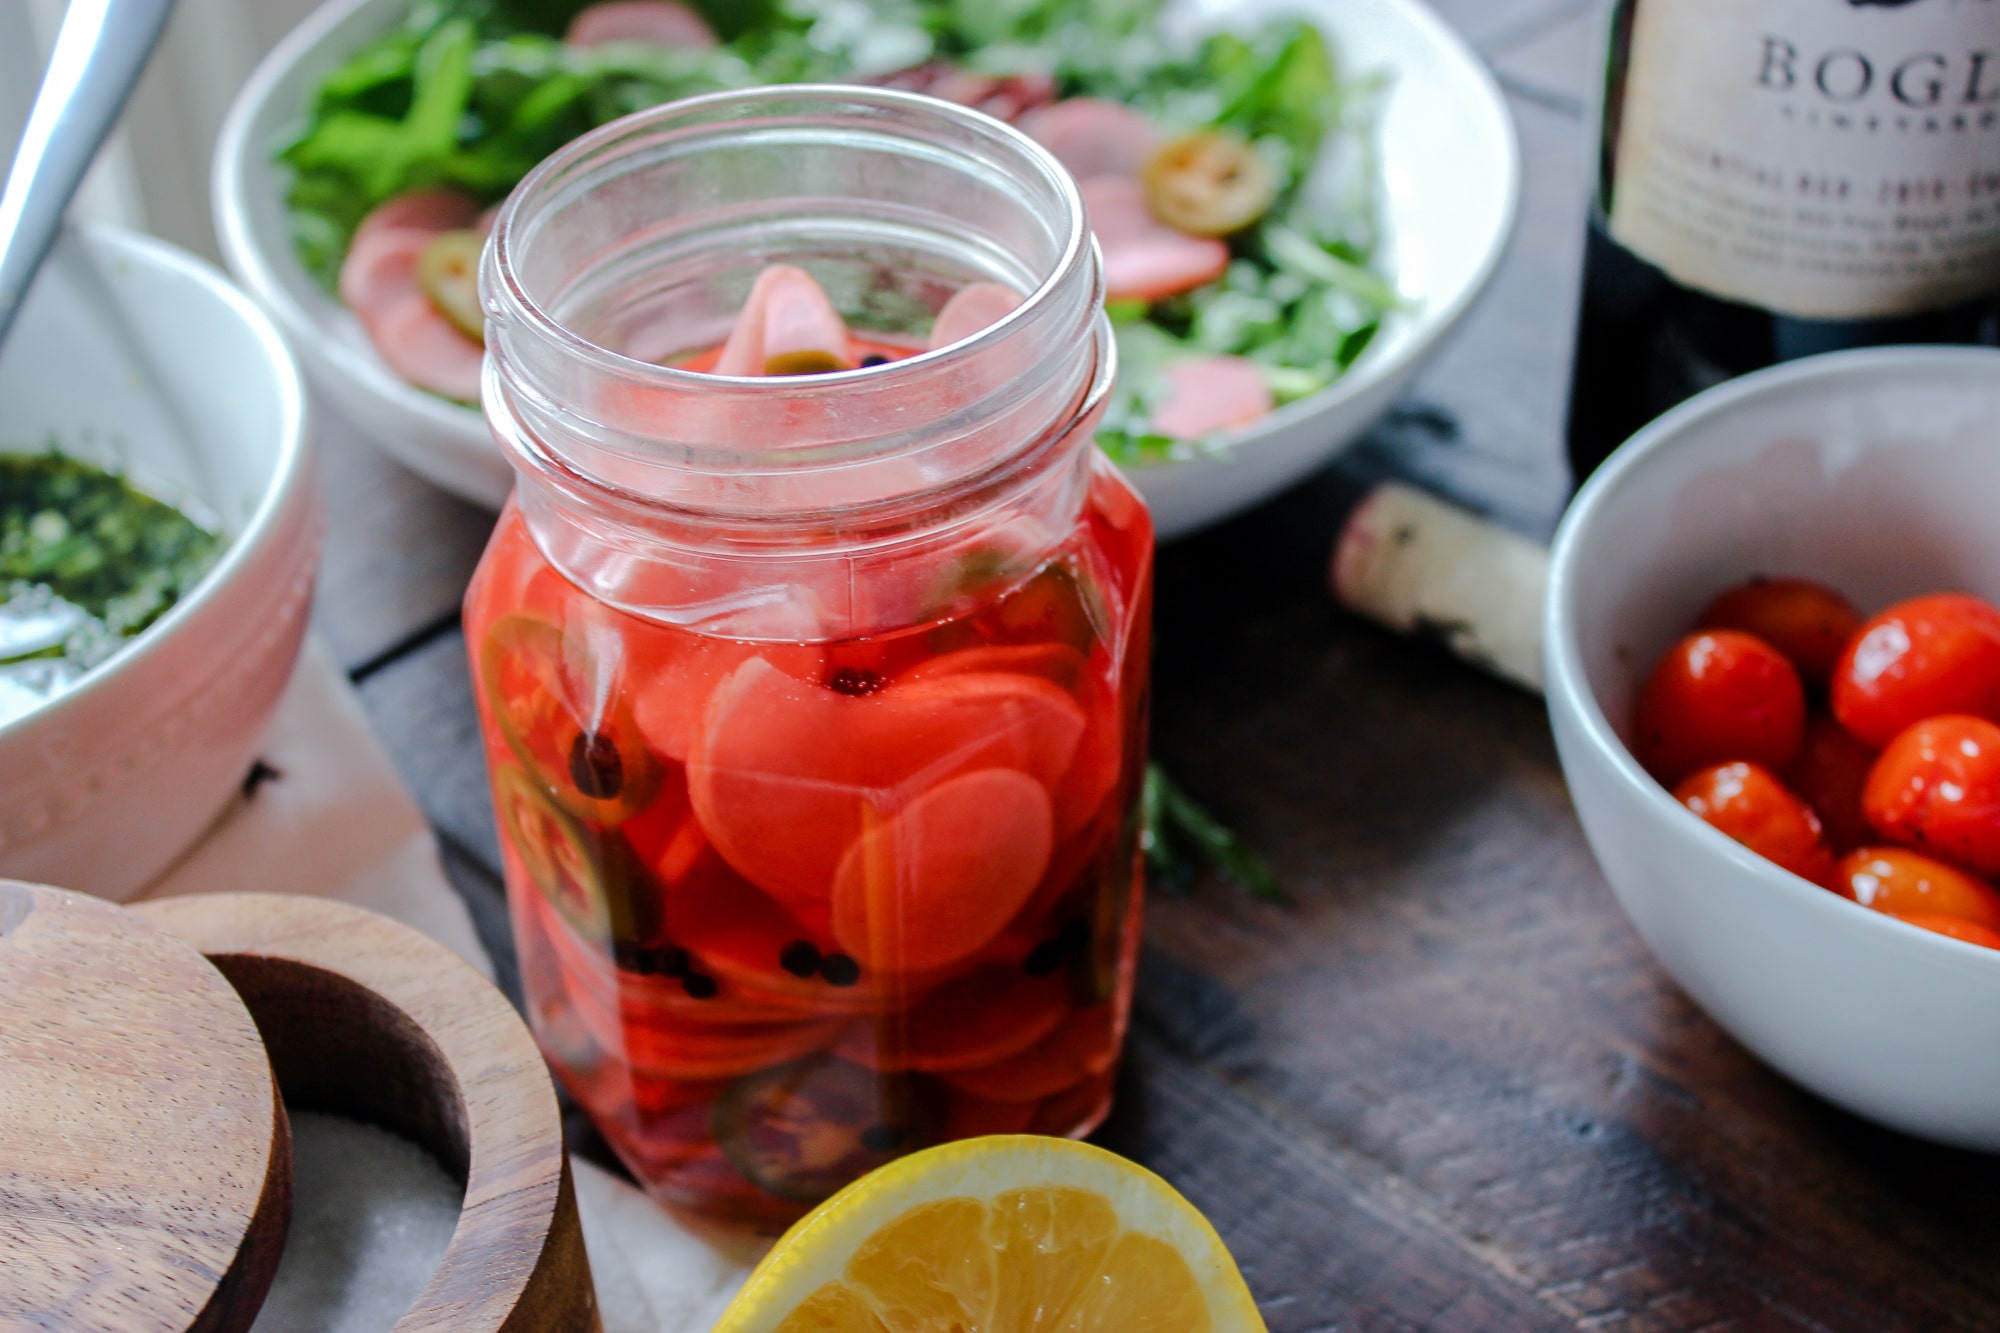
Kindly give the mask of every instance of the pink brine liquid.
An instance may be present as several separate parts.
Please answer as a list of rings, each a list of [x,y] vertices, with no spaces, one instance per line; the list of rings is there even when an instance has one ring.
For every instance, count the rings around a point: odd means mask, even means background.
[[[1143,762],[1152,539],[1149,517],[1123,481],[1098,461],[1074,529],[1036,569],[999,576],[978,546],[911,577],[935,583],[940,614],[886,634],[829,642],[744,641],[658,623],[605,606],[550,565],[515,508],[505,512],[468,599],[466,620],[530,1018],[558,1075],[643,1183],[664,1199],[744,1222],[781,1224],[887,1159],[946,1139],[989,1133],[1087,1134],[1105,1115],[1129,1004],[1139,900],[1135,812]]]

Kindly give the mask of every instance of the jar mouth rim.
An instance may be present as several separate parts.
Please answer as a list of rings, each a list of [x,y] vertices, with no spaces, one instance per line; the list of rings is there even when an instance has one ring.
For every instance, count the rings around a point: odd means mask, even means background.
[[[884,388],[895,378],[915,379],[959,360],[971,360],[1013,334],[1021,324],[1038,316],[1089,259],[1094,242],[1080,193],[1074,179],[1044,146],[1010,124],[963,106],[909,91],[847,84],[802,83],[727,90],[673,101],[624,116],[569,142],[538,164],[508,195],[494,221],[491,236],[492,271],[518,317],[569,355],[637,383],[707,390],[761,392],[778,383],[794,394],[832,392],[861,383]],[[644,130],[678,121],[699,119],[720,109],[745,109],[795,103],[914,114],[980,134],[1016,152],[1039,173],[1060,201],[1067,223],[1060,257],[1015,309],[970,337],[883,364],[802,376],[732,376],[665,365],[628,356],[583,337],[555,318],[527,289],[516,263],[515,231],[523,201],[537,197],[553,179],[592,154]],[[712,124],[722,129],[732,122],[716,119]]]

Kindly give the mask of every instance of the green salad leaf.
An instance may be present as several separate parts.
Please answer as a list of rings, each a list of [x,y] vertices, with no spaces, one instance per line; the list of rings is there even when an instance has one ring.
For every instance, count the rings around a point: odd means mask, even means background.
[[[1383,81],[1343,70],[1318,28],[1299,18],[1272,18],[1242,30],[1196,37],[1170,20],[1169,0],[690,0],[723,40],[711,50],[668,50],[627,43],[577,50],[559,40],[580,0],[415,0],[404,23],[360,49],[323,79],[302,125],[278,155],[293,173],[288,197],[295,245],[309,270],[331,287],[360,220],[385,200],[412,189],[448,185],[496,202],[540,160],[578,135],[633,111],[686,96],[755,84],[873,77],[940,60],[991,74],[1049,74],[1060,94],[1126,102],[1174,135],[1219,128],[1241,136],[1272,167],[1279,189],[1269,213],[1229,242],[1233,258],[1223,279],[1187,294],[1113,310],[1122,370],[1098,443],[1119,462],[1137,464],[1198,454],[1213,443],[1172,440],[1149,426],[1165,391],[1162,370],[1178,358],[1225,354],[1253,360],[1281,406],[1334,383],[1368,348],[1401,299],[1383,271],[1374,119]]]

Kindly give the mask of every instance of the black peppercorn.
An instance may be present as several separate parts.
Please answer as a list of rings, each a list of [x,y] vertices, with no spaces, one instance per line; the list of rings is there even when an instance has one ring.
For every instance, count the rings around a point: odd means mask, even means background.
[[[817,947],[807,940],[794,940],[783,947],[779,961],[784,970],[800,978],[811,978],[819,972],[823,958]]]

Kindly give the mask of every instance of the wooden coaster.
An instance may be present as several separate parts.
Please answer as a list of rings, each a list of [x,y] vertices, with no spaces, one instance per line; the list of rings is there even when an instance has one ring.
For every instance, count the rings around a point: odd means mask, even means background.
[[[415,930],[361,908],[301,895],[196,895],[141,904],[130,909],[201,950],[235,986],[261,1031],[285,1099],[293,1108],[331,1111],[388,1128],[422,1145],[466,1184],[463,1212],[439,1269],[394,1330],[408,1333],[599,1333],[600,1321],[569,1170],[553,1083],[526,1026],[498,990],[451,951]]]
[[[282,1248],[291,1202],[291,1157],[283,1106],[251,1016],[229,984],[196,950],[101,900],[42,886],[0,880],[0,1201],[0,1329],[85,1329],[116,1333],[220,1333],[248,1328],[266,1294]]]

